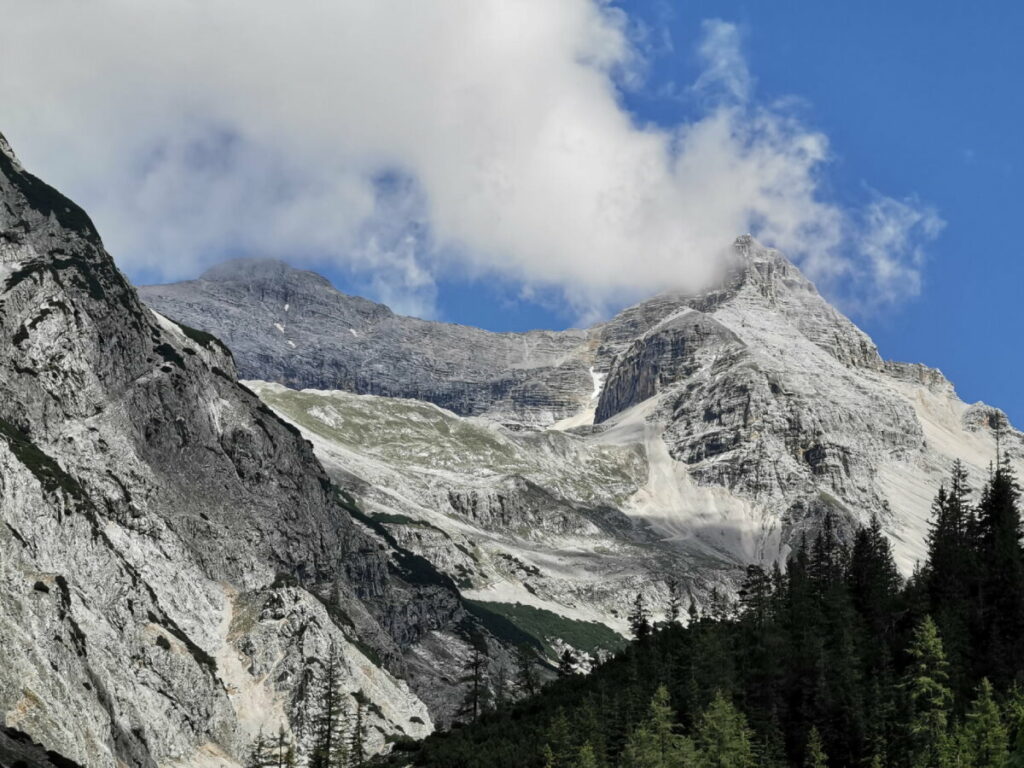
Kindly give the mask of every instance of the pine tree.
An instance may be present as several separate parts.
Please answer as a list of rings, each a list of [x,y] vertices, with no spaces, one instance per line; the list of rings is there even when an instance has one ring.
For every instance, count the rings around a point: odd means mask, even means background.
[[[956,698],[964,699],[970,694],[972,670],[967,662],[971,654],[972,627],[977,624],[978,561],[979,551],[977,520],[969,499],[971,492],[966,471],[959,460],[953,464],[948,487],[941,485],[933,504],[933,515],[928,538],[928,558],[922,576],[928,599],[928,610],[935,620],[943,639],[947,657],[951,662],[951,682]]]
[[[457,714],[460,717],[471,722],[476,722],[480,716],[487,708],[489,690],[486,677],[486,657],[475,647],[466,666],[466,674],[458,680],[467,686],[467,693]]]
[[[628,617],[628,621],[632,635],[638,641],[644,641],[651,633],[651,626],[644,599],[642,593],[638,592],[634,600],[633,607]]]
[[[914,633],[908,652],[911,662],[905,674],[903,686],[907,699],[908,712],[907,731],[907,752],[911,768],[940,768],[949,764],[950,743],[947,733],[952,695],[948,685],[947,663],[936,625],[930,617],[925,617]]]
[[[345,705],[345,694],[342,689],[341,670],[341,661],[336,645],[332,643],[319,687],[319,694],[313,726],[314,730],[314,737],[309,759],[309,768],[339,768],[346,765],[348,758],[347,730],[348,720],[348,712]]]
[[[564,710],[559,708],[551,722],[548,728],[546,742],[554,768],[570,768],[577,751],[567,717]]]
[[[978,689],[977,696],[968,711],[961,735],[960,746],[963,752],[963,764],[976,768],[1003,768],[1008,758],[1008,733],[999,708],[995,700],[993,688],[987,679],[983,679]]]
[[[1024,689],[1019,684],[1015,684],[1007,698],[1004,717],[1008,727],[1008,740],[1011,746],[1006,768],[1024,768]]]
[[[261,728],[258,734],[257,738],[253,744],[246,764],[246,768],[269,768],[276,764],[272,751],[272,744],[271,740],[264,736]]]
[[[365,739],[364,707],[366,699],[361,690],[354,694],[356,705],[355,716],[352,729],[351,742],[349,750],[350,758],[349,765],[353,768],[362,768],[367,759]]]
[[[983,573],[981,581],[980,649],[983,659],[979,673],[990,678],[994,684],[1004,688],[1012,681],[1014,671],[1024,667],[1024,651],[1020,639],[1024,632],[1024,552],[1021,547],[1021,516],[1018,504],[1019,490],[1009,462],[1005,461],[997,466],[983,492],[978,511],[978,525]]]
[[[679,622],[681,610],[681,603],[679,582],[673,578],[667,580],[668,596],[668,602],[666,614],[666,621],[670,624],[675,624]]]
[[[699,765],[703,768],[754,768],[756,761],[752,745],[753,739],[745,717],[735,708],[731,702],[718,691],[700,719],[697,730],[696,739],[699,752]]]
[[[528,644],[517,645],[515,660],[516,664],[517,684],[522,696],[527,697],[535,695],[540,688],[534,661],[534,653]]]
[[[623,757],[623,763],[626,768],[683,768],[694,764],[695,752],[692,742],[687,737],[676,734],[675,715],[670,705],[668,689],[664,686],[659,686],[651,702],[647,718],[633,731],[627,742]]]
[[[746,577],[739,592],[739,596],[742,615],[752,621],[756,630],[763,632],[771,616],[772,600],[772,581],[763,568],[757,565],[748,565],[746,571]]]
[[[275,767],[273,768],[294,768],[297,761],[294,745],[283,724],[279,725],[277,737],[270,750],[270,762],[267,764]]]
[[[828,759],[825,753],[820,733],[816,727],[812,727],[809,733],[805,749],[804,768],[827,768],[828,764]]]
[[[496,709],[501,710],[507,705],[510,699],[509,684],[509,673],[503,661],[498,664],[497,674],[495,676],[493,693],[494,705]]]
[[[594,749],[587,741],[580,749],[576,758],[571,767],[572,768],[599,768],[599,764]]]

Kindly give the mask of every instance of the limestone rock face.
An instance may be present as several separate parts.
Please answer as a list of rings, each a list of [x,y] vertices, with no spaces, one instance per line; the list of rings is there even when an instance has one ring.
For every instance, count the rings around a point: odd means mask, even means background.
[[[358,511],[333,485],[307,442],[236,380],[234,359],[228,349],[209,334],[179,325],[144,306],[106,252],[88,216],[75,204],[25,171],[0,137],[0,487],[0,646],[5,651],[0,683],[3,744],[20,739],[87,766],[234,765],[244,758],[257,731],[275,732],[281,724],[300,740],[309,738],[307,693],[333,644],[342,653],[344,689],[367,697],[368,746],[379,751],[389,736],[422,736],[452,713],[455,671],[445,666],[474,632],[500,654],[501,647],[469,612],[451,581],[355,517]]]
[[[242,378],[277,381],[293,388],[341,389],[355,392],[426,400],[464,416],[497,413],[510,421],[541,425],[575,412],[586,400],[577,393],[592,385],[586,364],[566,357],[584,342],[584,332],[498,334],[458,325],[435,323],[397,315],[385,306],[338,292],[322,277],[275,261],[239,259],[215,267],[193,282],[140,288],[144,302],[175,319],[197,327],[213,328],[235,353]]]
[[[345,333],[340,322],[284,324],[285,295],[254,299],[261,269],[274,269],[286,285],[294,285],[296,270],[234,262],[195,282],[142,289],[157,308],[239,341],[235,352],[263,400],[303,431],[338,483],[365,493],[394,536],[447,572],[474,600],[523,603],[622,629],[627,600],[640,590],[657,611],[672,579],[698,604],[715,588],[729,589],[746,563],[776,561],[831,513],[845,531],[877,514],[894,542],[900,565],[908,573],[923,554],[931,498],[954,458],[963,458],[980,486],[999,439],[1002,451],[1020,466],[1024,442],[1001,413],[982,404],[966,406],[940,372],[922,365],[883,361],[872,341],[829,303],[786,257],[746,236],[738,238],[720,283],[698,294],[671,292],[651,298],[584,332],[496,334],[403,318],[317,282],[316,296],[355,331]],[[316,350],[324,371],[360,365],[360,380],[315,375],[303,346]],[[293,357],[308,373],[300,383],[278,372]],[[375,367],[360,348],[363,331],[386,366]],[[256,323],[222,322],[224,313],[243,312]],[[472,405],[448,394],[469,385]],[[378,319],[356,328],[356,309]],[[273,365],[249,350],[273,348]],[[389,425],[378,431],[354,428],[370,422]],[[528,341],[535,354],[518,354]]]

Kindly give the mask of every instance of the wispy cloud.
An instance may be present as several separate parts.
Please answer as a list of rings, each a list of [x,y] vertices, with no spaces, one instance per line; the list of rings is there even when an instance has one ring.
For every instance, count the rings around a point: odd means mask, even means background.
[[[636,87],[643,70],[642,46],[624,13],[596,0],[362,3],[341,1],[282,4],[263,0],[178,0],[152,5],[113,0],[53,0],[8,7],[0,34],[0,124],[28,165],[87,204],[120,264],[149,279],[177,279],[235,252],[281,256],[315,265],[329,260],[362,276],[373,292],[408,311],[431,314],[436,280],[447,274],[493,275],[544,291],[559,290],[580,317],[599,315],[611,304],[668,288],[699,288],[717,275],[721,255],[735,235],[750,231],[791,254],[818,280],[890,302],[920,286],[921,244],[938,233],[937,216],[918,203],[875,196],[863,210],[848,210],[826,199],[819,180],[830,156],[827,138],[803,125],[784,106],[759,104],[736,26],[708,20],[699,52],[706,66],[694,84],[705,112],[690,122],[672,127],[641,126],[622,106],[620,87]],[[381,174],[404,180],[382,194]]]

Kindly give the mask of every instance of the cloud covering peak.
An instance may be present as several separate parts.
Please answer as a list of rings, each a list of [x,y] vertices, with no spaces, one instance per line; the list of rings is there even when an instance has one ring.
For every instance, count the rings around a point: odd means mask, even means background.
[[[745,231],[787,252],[824,285],[844,283],[863,300],[893,300],[920,285],[921,243],[937,233],[940,219],[918,203],[875,196],[865,211],[848,211],[824,198],[818,177],[829,156],[828,141],[779,106],[758,104],[735,26],[707,21],[698,53],[704,69],[689,90],[703,108],[691,121],[672,126],[641,125],[623,105],[623,90],[642,78],[643,60],[623,11],[597,0],[499,0],[369,3],[352,1],[182,0],[144,5],[126,0],[54,0],[8,7],[0,34],[0,120],[27,165],[65,188],[88,207],[120,265],[151,280],[184,278],[231,254],[269,255],[311,264],[331,262],[365,276],[375,292],[401,310],[430,315],[437,279],[448,274],[491,276],[562,293],[580,317],[600,314],[611,304],[670,288],[698,288],[715,278],[725,247]]]

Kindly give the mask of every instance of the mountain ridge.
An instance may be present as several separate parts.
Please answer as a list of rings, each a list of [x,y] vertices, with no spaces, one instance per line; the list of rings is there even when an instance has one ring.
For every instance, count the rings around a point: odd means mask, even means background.
[[[6,143],[0,141],[0,334],[6,352],[0,362],[0,639],[6,658],[0,673],[0,705],[7,736],[22,734],[82,766],[238,765],[258,733],[283,727],[301,742],[310,739],[308,691],[334,646],[340,651],[343,693],[366,698],[367,749],[384,750],[388,738],[421,736],[452,716],[456,674],[473,641],[498,659],[509,654],[444,576],[382,536],[332,484],[306,441],[236,380],[232,354],[211,335],[172,322],[142,304],[107,252],[87,215],[68,199],[20,167]]]
[[[831,305],[784,255],[743,235],[721,283],[697,294],[663,292],[589,329],[549,333],[563,375],[553,387],[548,358],[532,369],[509,359],[508,346],[528,334],[498,334],[413,320],[360,339],[343,328],[304,326],[302,317],[279,329],[245,285],[244,274],[225,297],[193,283],[140,291],[153,304],[223,334],[240,349],[244,373],[263,379],[250,384],[271,407],[302,430],[338,483],[354,488],[373,485],[368,501],[399,538],[462,584],[473,599],[528,603],[570,617],[599,620],[623,632],[630,599],[639,591],[656,611],[666,608],[672,580],[699,606],[735,588],[746,564],[781,561],[802,535],[813,535],[828,514],[848,533],[877,514],[895,545],[900,567],[908,574],[923,554],[932,494],[954,458],[964,458],[978,481],[995,452],[995,430],[1002,432],[1004,450],[1021,466],[1024,440],[1000,411],[983,404],[963,404],[942,372],[924,365],[884,361],[871,339]],[[287,342],[310,343],[320,356],[351,355],[346,364],[361,365],[360,344],[371,345],[379,359],[399,361],[398,371],[367,365],[362,382],[334,379],[330,364],[302,386],[278,374],[278,360],[299,352]],[[222,299],[244,308],[251,320],[245,327],[219,325]],[[373,418],[390,425],[387,435],[360,431],[358,442],[347,431]],[[471,375],[464,376],[451,344],[472,351]],[[479,454],[470,444],[497,439],[506,454]],[[600,520],[619,520],[612,528],[588,527],[601,506]],[[453,401],[449,393],[461,386],[476,397]],[[270,348],[271,364],[245,350]],[[439,406],[441,416],[402,402]],[[431,429],[402,425],[398,413]],[[465,558],[458,547],[476,547],[476,558]],[[501,388],[510,376],[519,376],[516,387]],[[544,490],[542,505],[530,487]],[[423,524],[444,533],[425,534]],[[395,447],[394,434],[409,446]]]

